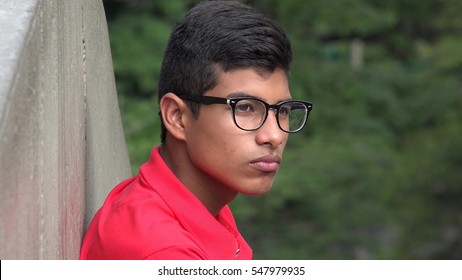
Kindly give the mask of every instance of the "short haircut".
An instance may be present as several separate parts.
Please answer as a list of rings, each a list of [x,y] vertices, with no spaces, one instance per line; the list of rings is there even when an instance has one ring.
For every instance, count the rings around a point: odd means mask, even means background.
[[[185,17],[176,25],[171,34],[164,56],[158,84],[158,96],[159,102],[166,93],[170,92],[180,95],[190,95],[199,96],[212,89],[217,85],[219,73],[240,69],[252,68],[264,74],[273,72],[277,68],[283,69],[288,77],[292,55],[290,42],[285,33],[276,22],[266,17],[256,9],[234,1],[207,1],[198,4],[189,10]],[[197,118],[199,114],[199,104],[189,103],[188,105]],[[161,141],[165,143],[166,129],[162,122]]]

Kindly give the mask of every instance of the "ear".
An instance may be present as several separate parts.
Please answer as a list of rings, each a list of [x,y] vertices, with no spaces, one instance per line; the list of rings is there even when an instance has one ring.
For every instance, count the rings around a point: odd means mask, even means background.
[[[160,102],[160,110],[164,125],[167,131],[176,139],[186,141],[185,129],[185,125],[187,121],[188,113],[190,113],[189,109],[183,100],[173,93],[169,92],[163,96]]]

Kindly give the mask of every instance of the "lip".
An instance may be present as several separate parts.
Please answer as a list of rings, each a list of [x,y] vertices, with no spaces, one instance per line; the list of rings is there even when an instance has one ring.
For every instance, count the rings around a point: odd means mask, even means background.
[[[278,170],[281,162],[281,158],[279,156],[267,155],[256,159],[250,162],[251,166],[262,172],[274,172]]]

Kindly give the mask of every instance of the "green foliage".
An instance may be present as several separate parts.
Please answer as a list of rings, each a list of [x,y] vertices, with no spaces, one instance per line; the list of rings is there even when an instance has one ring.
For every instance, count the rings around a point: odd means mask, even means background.
[[[119,102],[123,123],[127,145],[131,163],[131,171],[137,175],[140,165],[148,160],[152,149],[155,146],[160,145],[160,120],[157,114],[158,110],[157,99],[153,98],[149,99],[133,97],[127,97],[123,95],[119,95]]]
[[[155,1],[146,0],[128,1],[103,1],[108,12],[108,19],[110,36],[117,87],[120,94],[131,96],[135,95],[148,98],[156,94],[157,90],[157,82],[159,75],[164,50],[173,25],[184,13],[191,4],[190,1],[171,1],[167,0]]]
[[[253,248],[256,259],[429,259],[462,258],[462,252],[462,62],[462,2],[447,0],[416,1],[340,0],[323,1],[319,0],[249,0],[243,1],[260,9],[281,23],[291,37],[294,53],[291,77],[292,97],[310,100],[315,104],[307,127],[303,132],[290,136],[280,171],[271,192],[263,197],[239,197],[231,205],[241,231]],[[134,1],[106,1],[115,72],[129,151],[134,173],[148,157],[152,147],[159,144],[159,124],[155,93],[162,55],[171,27],[196,0]],[[361,66],[353,67],[351,62],[353,41],[363,45]]]
[[[110,28],[111,34],[117,34],[117,36],[111,36],[112,53],[114,58],[113,63],[118,89],[121,94],[132,95],[150,96],[154,95],[157,90],[157,80],[159,76],[163,50],[171,30],[171,26],[160,20],[153,18],[146,12],[141,14],[125,14],[119,17],[111,24]]]

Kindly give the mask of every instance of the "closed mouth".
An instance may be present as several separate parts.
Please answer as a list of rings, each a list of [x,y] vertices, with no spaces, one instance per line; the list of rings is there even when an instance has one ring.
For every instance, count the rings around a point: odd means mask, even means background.
[[[265,172],[273,172],[277,171],[279,167],[281,162],[281,158],[278,156],[267,155],[262,157],[261,157],[254,160],[250,162],[251,166],[252,166],[260,171]]]

